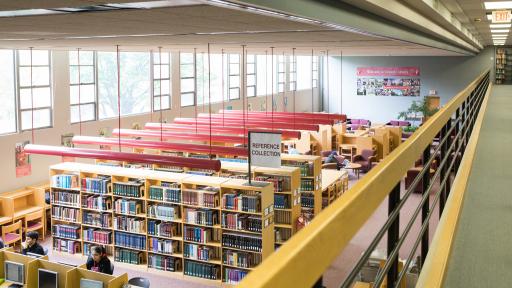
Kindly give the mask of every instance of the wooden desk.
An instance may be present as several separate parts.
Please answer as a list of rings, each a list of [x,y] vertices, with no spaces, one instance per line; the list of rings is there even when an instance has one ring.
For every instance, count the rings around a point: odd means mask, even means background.
[[[14,282],[6,281],[0,285],[0,288],[7,288],[12,284],[14,284],[12,283]],[[23,284],[23,287],[27,287],[26,283],[24,286]]]
[[[23,218],[26,214],[39,211],[46,207],[46,203],[44,201],[44,191],[39,189],[27,188],[11,191],[0,194],[0,198],[7,199],[7,201],[11,201],[13,208],[12,220],[13,222]]]
[[[349,161],[353,161],[352,160],[355,155],[357,155],[357,145],[353,144],[339,144],[338,149],[338,154],[347,158],[348,158]]]
[[[362,167],[362,165],[357,163],[350,163],[349,165],[344,167],[344,169],[349,169],[353,170],[357,177],[358,180],[360,177],[360,171]]]

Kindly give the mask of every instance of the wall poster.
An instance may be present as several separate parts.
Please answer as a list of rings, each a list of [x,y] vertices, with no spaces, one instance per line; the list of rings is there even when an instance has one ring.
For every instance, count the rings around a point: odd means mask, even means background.
[[[17,178],[31,175],[31,162],[30,155],[26,154],[24,150],[25,145],[29,144],[31,142],[29,141],[25,141],[21,143],[16,143],[15,148],[15,162],[16,176]]]
[[[420,96],[420,92],[421,82],[419,77],[420,71],[418,67],[357,67],[357,96],[404,96],[415,97]]]

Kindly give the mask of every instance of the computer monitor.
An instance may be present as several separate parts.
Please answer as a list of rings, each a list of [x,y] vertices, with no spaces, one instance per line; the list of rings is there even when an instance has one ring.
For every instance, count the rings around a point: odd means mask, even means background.
[[[22,287],[23,284],[24,286],[24,271],[24,264],[14,262],[5,260],[4,262],[5,280],[11,282],[15,285],[10,285],[13,287]]]
[[[81,278],[80,281],[80,288],[103,288],[103,282],[94,280],[87,279],[85,278]]]
[[[40,258],[44,256],[44,255],[37,254],[35,253],[27,252],[26,256],[32,257],[35,258]]]
[[[58,273],[53,271],[51,271],[39,268],[38,271],[38,288],[58,288]]]

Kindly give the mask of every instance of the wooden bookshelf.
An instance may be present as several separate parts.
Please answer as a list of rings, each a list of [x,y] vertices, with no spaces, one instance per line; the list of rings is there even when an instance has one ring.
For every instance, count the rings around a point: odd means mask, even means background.
[[[62,163],[50,167],[50,175],[52,179],[67,179],[63,181],[52,181],[51,193],[68,193],[58,197],[52,196],[52,211],[63,208],[77,210],[72,217],[60,213],[52,214],[52,232],[55,238],[53,250],[86,256],[91,245],[104,245],[107,249],[108,254],[113,255],[115,262],[122,262],[122,265],[135,265],[145,269],[161,270],[166,273],[176,273],[234,284],[236,279],[242,278],[274,250],[274,231],[273,185],[267,182],[261,187],[245,186],[245,180],[138,169],[114,167],[79,163]],[[233,194],[245,196],[252,199],[258,198],[258,205],[251,208],[231,209],[224,205],[223,198]],[[228,227],[222,223],[223,216],[228,214],[252,219],[253,223],[261,223],[262,229],[250,228]],[[239,237],[253,239],[259,239],[261,248],[242,247],[228,247],[225,237]],[[79,227],[75,233],[58,234],[59,225],[75,225]],[[228,255],[233,259],[251,258],[247,267],[228,261]],[[101,232],[99,237],[91,239],[90,233]],[[75,201],[53,201],[56,199],[72,199]],[[72,241],[69,245],[62,245],[62,241]]]
[[[322,209],[322,194],[321,196],[322,177],[321,170],[322,160],[322,156],[302,155],[281,154],[282,161],[282,165],[294,167],[298,167],[300,170],[300,175],[301,209],[302,213],[310,213],[316,216]]]
[[[348,172],[344,170],[322,169],[321,173],[322,175],[322,209],[328,206],[338,198],[346,191],[345,187],[348,180]],[[348,182],[347,185],[348,188]]]

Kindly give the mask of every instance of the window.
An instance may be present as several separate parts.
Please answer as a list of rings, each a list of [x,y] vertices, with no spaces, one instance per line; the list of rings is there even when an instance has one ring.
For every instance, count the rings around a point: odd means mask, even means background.
[[[290,65],[289,70],[289,91],[295,91],[297,88],[297,56],[289,56],[289,61]]]
[[[270,56],[264,55],[256,55],[256,78],[257,96],[263,96],[271,94],[271,91],[268,90],[271,84],[271,73],[273,73],[269,70],[271,63]]]
[[[278,93],[282,93],[284,92],[285,82],[285,59],[284,55],[278,55],[277,58],[277,91]]]
[[[180,53],[180,71],[181,107],[190,106],[195,105],[196,81],[195,57],[195,53]]]
[[[247,70],[247,80],[246,78],[247,84],[246,82],[247,88],[247,97],[255,97],[257,94],[257,56],[255,55],[249,55],[251,54],[247,55],[247,62],[246,66]]]
[[[228,96],[229,94],[229,100],[241,99],[240,98],[240,54],[228,54],[228,85],[229,89]]]
[[[52,101],[50,71],[50,52],[47,50],[18,50],[18,65],[17,69],[18,75],[18,99],[21,122],[21,130],[26,130],[34,128],[40,128],[51,127],[52,123]]]
[[[0,134],[4,134],[16,132],[17,126],[16,121],[15,80],[14,50],[0,50],[0,125]]]
[[[311,56],[296,56],[297,70],[296,69],[297,85],[297,90],[311,89],[312,85],[312,62],[311,64],[312,59]]]
[[[150,112],[151,108],[150,90],[151,86],[150,67],[150,54],[142,52],[122,52],[120,55],[120,81],[121,85],[120,89],[121,115],[123,116]],[[97,52],[98,62],[98,92],[99,118],[102,119],[116,117],[118,114],[118,89],[117,85],[118,81],[117,74],[117,56],[115,52]]]
[[[170,53],[166,52],[162,53],[158,52],[154,52],[152,56],[153,56],[153,111],[168,110],[171,106],[171,96],[170,91],[171,87],[170,74]],[[160,105],[162,106],[160,109]]]
[[[208,59],[208,54],[204,53],[196,55],[197,87],[197,98],[198,104],[202,105],[203,104],[208,105],[211,97],[211,103],[222,102],[223,100],[223,95],[226,95],[227,88],[225,86],[223,91],[223,78],[227,73],[227,58],[221,54],[210,54],[210,59]],[[211,70],[209,73],[209,64],[211,64]],[[210,94],[208,90],[210,86],[211,92]]]
[[[312,66],[313,64],[312,71],[312,82],[313,88],[317,88],[318,86],[319,65],[319,57],[317,56],[313,56],[312,59]]]
[[[89,51],[69,51],[70,83],[70,123],[76,123],[80,121],[92,121],[96,120],[96,96],[94,51]],[[78,60],[78,54],[80,55]]]

